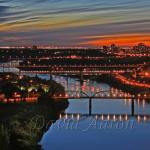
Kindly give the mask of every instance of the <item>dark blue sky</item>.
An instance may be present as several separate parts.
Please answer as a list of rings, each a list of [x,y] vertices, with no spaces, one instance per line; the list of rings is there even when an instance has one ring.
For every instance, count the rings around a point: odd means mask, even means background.
[[[86,45],[91,46],[97,46],[106,44],[110,44],[114,42],[121,45],[133,45],[139,42],[144,42],[149,45],[150,39],[150,0],[32,0],[28,1],[20,0],[0,0],[0,45],[27,45],[40,44],[44,45],[73,46],[82,46]]]

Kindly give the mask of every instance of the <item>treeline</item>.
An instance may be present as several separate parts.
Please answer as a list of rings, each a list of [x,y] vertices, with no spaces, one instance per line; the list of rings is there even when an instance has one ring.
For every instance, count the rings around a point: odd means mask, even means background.
[[[63,112],[67,108],[69,103],[67,99],[62,99],[58,100],[56,99],[52,99],[50,95],[56,93],[54,92],[65,93],[64,88],[59,84],[58,84],[54,81],[47,81],[49,86],[49,91],[46,92],[42,89],[38,91],[40,93],[38,99],[37,103],[27,103],[24,101],[19,102],[21,103],[5,103],[1,102],[0,105],[0,150],[40,150],[42,149],[40,145],[38,143],[40,140],[43,134],[47,129],[48,131],[49,126],[59,118],[59,114]],[[5,93],[10,99],[12,93],[16,90],[17,86],[16,88],[12,83],[9,83],[9,86],[4,84],[2,88],[4,90],[5,88]],[[46,82],[44,79],[42,83]],[[40,83],[40,81],[37,82]],[[8,93],[6,91],[7,89]]]
[[[116,79],[113,75],[102,75],[100,76],[95,79],[95,80],[99,82],[103,82],[107,83],[111,86],[115,88],[121,89],[122,91],[127,92],[131,94],[138,95],[138,94],[143,92],[144,95],[144,92],[149,90],[150,89],[138,87],[133,85],[134,86],[128,85],[126,84],[121,82],[121,81]]]

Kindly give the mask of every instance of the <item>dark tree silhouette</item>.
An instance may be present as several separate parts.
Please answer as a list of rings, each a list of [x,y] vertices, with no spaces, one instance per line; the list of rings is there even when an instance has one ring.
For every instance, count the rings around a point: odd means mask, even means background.
[[[4,93],[7,100],[8,103],[9,101],[9,100],[13,95],[16,91],[17,92],[20,93],[20,89],[13,84],[8,82],[4,84],[1,88],[2,93]]]
[[[41,86],[39,86],[37,90],[37,93],[40,95],[44,94],[45,92]]]
[[[28,96],[28,90],[26,89],[20,91],[22,101],[26,101],[26,97]]]

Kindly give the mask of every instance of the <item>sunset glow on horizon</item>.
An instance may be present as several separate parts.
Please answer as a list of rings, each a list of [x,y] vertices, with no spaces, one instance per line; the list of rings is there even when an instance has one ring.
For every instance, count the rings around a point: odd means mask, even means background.
[[[113,44],[115,44],[121,46],[133,46],[137,45],[142,42],[143,43],[146,45],[150,46],[150,35],[134,34],[124,34],[122,35],[115,35],[99,36],[94,36],[84,37],[82,38],[90,39],[89,41],[81,43],[81,45],[85,45],[100,46],[104,45],[109,46]]]
[[[10,0],[0,0],[0,46],[14,45],[46,45],[69,46],[85,46],[92,47],[106,45],[110,45],[114,43],[121,46],[132,46],[141,42],[147,45],[150,45],[150,0],[114,0],[116,1],[110,0],[93,0],[95,1],[89,0],[32,0],[28,1]]]

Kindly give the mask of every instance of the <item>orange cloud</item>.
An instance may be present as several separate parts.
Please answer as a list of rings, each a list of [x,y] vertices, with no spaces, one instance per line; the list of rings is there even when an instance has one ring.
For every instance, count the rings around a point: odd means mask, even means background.
[[[83,39],[87,39],[87,41],[85,42],[79,43],[82,45],[100,46],[105,45],[110,45],[114,43],[121,46],[132,46],[142,42],[143,43],[147,44],[145,45],[150,45],[150,35],[146,34],[122,34],[118,35],[114,35],[100,36],[90,36],[82,37]]]

